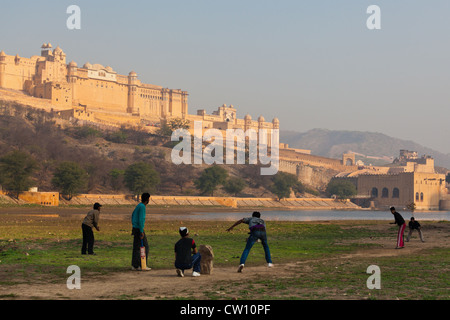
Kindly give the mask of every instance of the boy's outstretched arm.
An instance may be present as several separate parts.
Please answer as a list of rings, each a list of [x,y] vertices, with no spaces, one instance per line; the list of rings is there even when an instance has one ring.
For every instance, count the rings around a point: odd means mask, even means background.
[[[230,231],[236,226],[244,222],[244,219],[240,219],[242,220],[238,220],[236,223],[226,230],[226,231]]]

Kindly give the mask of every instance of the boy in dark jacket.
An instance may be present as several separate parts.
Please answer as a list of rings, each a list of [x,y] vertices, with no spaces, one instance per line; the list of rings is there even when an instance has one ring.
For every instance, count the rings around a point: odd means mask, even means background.
[[[405,221],[402,216],[398,213],[394,207],[391,207],[390,210],[393,215],[394,215],[395,220],[396,221],[390,224],[397,224],[399,228],[398,230],[397,241],[397,245],[395,249],[399,249],[404,248],[404,243],[403,239],[404,231],[406,227],[406,225]]]
[[[189,238],[189,232],[188,228],[184,227],[180,227],[179,231],[181,238],[175,245],[175,264],[177,275],[184,278],[184,270],[193,268],[192,276],[196,277],[200,276],[201,269],[200,265],[201,257],[197,250],[195,242],[192,238]]]
[[[421,241],[424,242],[423,235],[421,230],[421,226],[419,222],[414,219],[416,218],[412,217],[411,218],[409,224],[409,232],[406,239],[406,242],[409,242],[411,236],[414,230],[417,230],[419,234]]]

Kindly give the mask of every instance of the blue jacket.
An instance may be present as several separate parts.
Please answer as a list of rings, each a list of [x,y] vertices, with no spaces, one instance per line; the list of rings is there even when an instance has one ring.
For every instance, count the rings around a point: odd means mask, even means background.
[[[146,207],[143,203],[139,203],[134,210],[132,214],[132,224],[133,228],[137,228],[141,230],[140,231],[142,234],[144,231],[145,220],[146,214]]]

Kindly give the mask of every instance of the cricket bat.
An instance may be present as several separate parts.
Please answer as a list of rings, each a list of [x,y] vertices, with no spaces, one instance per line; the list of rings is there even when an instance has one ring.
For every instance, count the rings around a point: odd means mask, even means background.
[[[145,271],[147,267],[146,264],[146,256],[145,247],[143,243],[143,241],[141,238],[140,257],[141,255],[141,270]]]

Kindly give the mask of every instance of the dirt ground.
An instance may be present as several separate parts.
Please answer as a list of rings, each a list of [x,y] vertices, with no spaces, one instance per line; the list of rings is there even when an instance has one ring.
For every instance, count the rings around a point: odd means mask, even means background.
[[[167,270],[133,271],[120,272],[107,275],[97,275],[81,274],[81,290],[74,289],[69,290],[65,283],[42,283],[20,284],[12,286],[0,286],[0,292],[3,299],[10,297],[21,300],[36,299],[60,299],[81,300],[104,299],[140,299],[145,300],[182,298],[195,299],[208,299],[204,292],[216,288],[221,288],[222,284],[238,283],[248,282],[254,279],[276,279],[296,277],[301,267],[304,272],[308,272],[308,265],[319,260],[305,260],[283,264],[278,264],[274,260],[274,268],[269,268],[265,266],[247,266],[242,273],[237,273],[237,265],[232,267],[215,267],[211,275],[203,275],[199,277],[191,277],[191,271],[187,271],[184,278],[177,277],[174,269]],[[322,260],[332,264],[338,262],[354,261],[359,258],[382,257],[409,255],[437,247],[450,247],[448,236],[450,232],[450,224],[429,222],[424,233],[426,242],[422,243],[419,239],[417,232],[413,233],[411,241],[406,243],[404,249],[395,250],[395,234],[390,237],[360,239],[357,241],[378,244],[374,247],[349,254],[344,254]],[[387,228],[386,224],[375,224],[371,227],[382,231]],[[225,297],[225,293],[219,289],[213,292],[216,298]],[[226,298],[230,298],[228,292]]]

